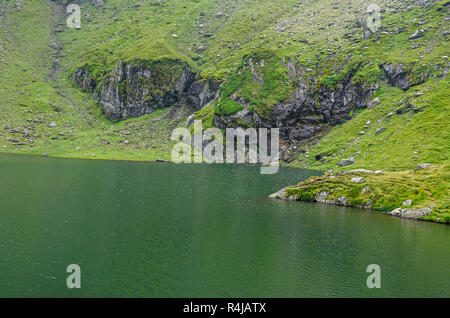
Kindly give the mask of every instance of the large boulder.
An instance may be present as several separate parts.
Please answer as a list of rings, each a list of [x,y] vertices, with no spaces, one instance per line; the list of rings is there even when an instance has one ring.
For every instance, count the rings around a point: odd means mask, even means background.
[[[354,183],[364,183],[365,181],[366,180],[362,177],[356,177],[352,178],[351,182]]]
[[[409,76],[411,75],[404,64],[397,64],[386,63],[379,65],[380,68],[384,73],[383,78],[387,81],[389,85],[394,86],[406,91],[412,86],[419,85],[425,82],[429,76],[429,72],[419,73],[421,74],[415,74],[415,76]]]
[[[425,32],[423,29],[419,29],[421,30],[416,30],[409,38],[409,40],[414,40],[420,38],[424,36]]]
[[[414,209],[404,208],[398,208],[394,210],[389,213],[391,215],[409,219],[418,219],[424,216],[425,216],[429,215],[433,210],[433,206],[429,208]]]
[[[337,163],[341,166],[348,166],[355,163],[354,159],[352,158],[348,158],[350,159],[343,159],[339,161],[341,162]]]
[[[433,165],[428,163],[420,163],[422,164],[418,164],[415,168],[415,170],[421,170],[428,169],[432,167],[433,167]]]
[[[368,109],[370,109],[374,108],[380,104],[380,101],[379,97],[377,97],[368,104]]]

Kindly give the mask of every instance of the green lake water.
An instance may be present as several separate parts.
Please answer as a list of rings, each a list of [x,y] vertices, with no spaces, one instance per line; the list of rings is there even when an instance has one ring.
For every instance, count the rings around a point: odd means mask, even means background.
[[[221,165],[180,165],[157,163],[75,160],[2,155],[0,159],[0,297],[332,297],[450,297],[450,226],[399,219],[377,212],[307,203],[270,200],[266,197],[284,186],[296,183],[318,172],[285,168],[270,176],[262,176],[258,167]],[[81,289],[68,289],[66,285],[66,267],[70,264],[79,264],[81,268]],[[378,264],[381,268],[381,289],[368,289],[366,268],[369,264]]]

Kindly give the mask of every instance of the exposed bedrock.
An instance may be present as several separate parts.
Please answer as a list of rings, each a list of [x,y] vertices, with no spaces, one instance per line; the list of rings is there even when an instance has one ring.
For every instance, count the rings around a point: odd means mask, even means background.
[[[105,77],[98,88],[97,83],[90,75],[87,67],[76,69],[73,80],[85,91],[96,92],[100,104],[103,108],[106,117],[114,122],[151,113],[159,109],[182,104],[190,106],[195,110],[201,109],[216,98],[219,82],[198,79],[193,71],[185,64],[178,61],[132,62],[125,62],[119,61],[109,74]]]
[[[262,118],[254,110],[250,110],[244,100],[233,99],[245,108],[232,116],[219,115],[215,116],[214,124],[219,127],[225,127],[233,123],[240,123],[244,122],[262,127],[279,127],[281,136],[287,143],[310,138],[324,129],[327,124],[335,125],[340,124],[351,118],[350,114],[352,110],[366,107],[371,97],[378,89],[379,85],[378,81],[371,83],[353,81],[355,72],[350,72],[343,80],[332,87],[323,84],[317,85],[318,78],[311,75],[310,71],[291,63],[289,67],[292,82],[296,83],[292,93],[288,99],[281,103],[274,106],[269,116]]]
[[[354,69],[340,73],[346,65],[335,71],[337,80],[331,83],[323,81],[323,69],[312,70],[291,62],[286,65],[291,80],[292,92],[286,100],[272,107],[268,114],[261,116],[255,108],[250,106],[247,101],[233,93],[229,98],[242,105],[242,110],[231,115],[215,114],[213,125],[222,128],[233,126],[279,128],[281,138],[289,144],[314,137],[328,126],[341,124],[350,119],[356,110],[379,104],[372,102],[373,96],[379,89],[380,81],[384,81],[390,85],[406,90],[427,80],[428,72],[412,77],[405,65],[383,64],[378,65],[380,72],[378,78],[365,79],[358,75],[362,65],[354,65]],[[201,79],[186,63],[178,60],[144,61],[133,60],[129,62],[119,61],[111,71],[104,75],[101,82],[94,79],[89,72],[88,66],[77,69],[74,75],[74,82],[87,92],[95,92],[107,118],[114,122],[151,113],[162,108],[179,105],[188,105],[194,111],[204,108],[219,98],[219,81]]]

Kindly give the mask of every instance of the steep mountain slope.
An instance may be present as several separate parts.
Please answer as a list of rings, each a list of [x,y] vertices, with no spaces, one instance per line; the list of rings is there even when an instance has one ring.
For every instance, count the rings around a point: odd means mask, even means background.
[[[61,28],[67,28],[62,8],[49,1],[1,1],[0,6],[1,27],[0,32],[0,151],[10,153],[40,154],[45,153],[54,156],[140,160],[154,160],[160,157],[168,156],[171,148],[168,141],[172,129],[179,120],[185,120],[188,112],[182,108],[173,111],[167,109],[156,112],[150,115],[114,125],[103,117],[95,99],[77,89],[70,79],[69,65],[64,62],[68,54],[59,37]]]
[[[449,103],[448,70],[449,2],[429,0],[368,1],[358,0],[220,0],[149,0],[87,0],[73,1],[81,6],[81,30],[66,26],[66,0],[36,0],[32,1],[2,1],[0,5],[0,122],[0,151],[14,153],[49,154],[53,156],[150,160],[170,157],[170,133],[174,127],[187,125],[190,114],[203,120],[205,127],[279,127],[282,135],[283,158],[290,166],[322,169],[348,169],[338,164],[345,158],[355,168],[392,169],[410,169],[422,162],[441,164],[448,163],[449,143]],[[379,27],[373,27],[374,9],[378,8],[381,19]]]

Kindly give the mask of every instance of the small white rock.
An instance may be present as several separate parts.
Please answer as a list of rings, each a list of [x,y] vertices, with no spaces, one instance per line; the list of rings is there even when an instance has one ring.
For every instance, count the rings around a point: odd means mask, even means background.
[[[405,206],[411,206],[412,202],[412,200],[407,200],[403,202],[402,205]]]
[[[362,177],[354,177],[356,178],[352,178],[351,182],[354,183],[361,183],[365,182],[365,179]]]

